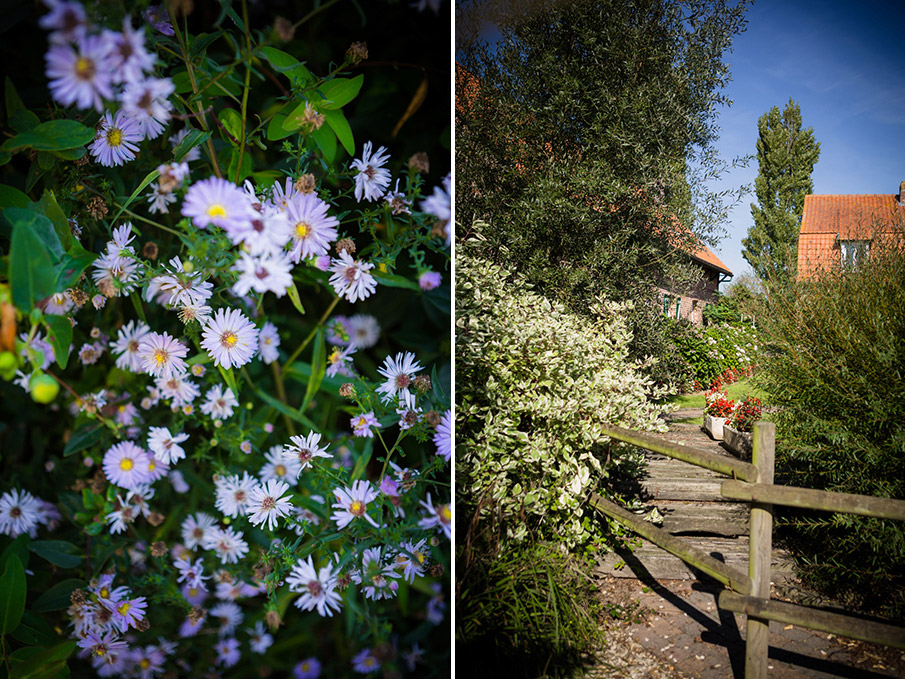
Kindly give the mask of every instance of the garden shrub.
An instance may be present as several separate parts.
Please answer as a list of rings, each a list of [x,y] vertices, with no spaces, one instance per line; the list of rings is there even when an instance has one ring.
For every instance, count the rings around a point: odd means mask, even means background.
[[[672,320],[669,333],[675,350],[683,363],[686,385],[693,390],[707,389],[718,378],[728,371],[747,371],[757,362],[758,348],[757,333],[751,325],[738,325],[720,324],[702,328],[698,328],[683,320]]]
[[[427,72],[449,81],[448,21],[405,4],[355,11],[325,2],[307,10],[285,2],[281,18],[263,3],[200,0],[148,7],[148,3],[21,2],[8,11],[1,51],[16,66],[5,79],[0,160],[0,438],[4,469],[0,490],[0,624],[4,677],[273,676],[450,675],[449,623],[444,613],[449,590],[451,518],[450,287],[449,87],[427,88]]]
[[[624,305],[602,303],[596,323],[565,311],[562,306],[533,293],[522,276],[510,273],[482,258],[480,234],[462,243],[457,255],[457,382],[461,385],[457,418],[457,504],[477,515],[464,514],[462,519],[490,523],[502,539],[520,541],[530,537],[555,537],[566,548],[572,549],[590,538],[582,505],[586,492],[611,471],[597,455],[602,436],[600,425],[606,423],[641,430],[663,430],[665,426],[659,416],[662,409],[652,401],[664,393],[642,374],[644,365],[629,359],[627,345],[630,339],[623,317]],[[618,467],[623,456],[637,455],[630,448],[611,447],[609,464]]]
[[[905,313],[905,254],[900,249],[873,247],[869,258],[856,270],[823,273],[819,281],[796,284],[787,289],[771,291],[769,313],[762,316],[766,350],[757,380],[771,396],[771,404],[778,409],[777,478],[791,485],[892,498],[905,499],[905,419]],[[849,515],[785,510],[782,530],[795,554],[805,581],[851,603],[905,620],[905,531],[902,523]]]

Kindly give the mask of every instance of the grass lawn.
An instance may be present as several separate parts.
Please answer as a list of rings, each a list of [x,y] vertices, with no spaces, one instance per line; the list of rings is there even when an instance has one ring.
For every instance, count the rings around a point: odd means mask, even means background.
[[[747,378],[731,384],[727,390],[727,397],[731,400],[739,401],[750,395],[764,400],[766,396],[764,392],[754,387]],[[681,408],[699,408],[703,409],[705,405],[704,392],[679,395],[667,399],[665,403]]]

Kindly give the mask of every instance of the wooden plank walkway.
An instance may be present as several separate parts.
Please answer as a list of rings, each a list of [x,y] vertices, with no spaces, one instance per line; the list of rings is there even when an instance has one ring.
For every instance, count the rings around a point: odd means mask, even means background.
[[[662,528],[674,535],[681,535],[694,545],[714,557],[747,572],[748,564],[748,522],[750,507],[749,503],[728,501],[721,496],[720,486],[727,476],[647,451],[647,474],[641,481],[641,498],[647,508],[656,507],[663,517]],[[613,553],[606,555],[601,564],[601,573],[627,578],[638,577],[634,571],[639,565],[656,579],[684,580],[697,579],[701,576],[677,557],[640,538],[634,542],[641,544],[630,553]],[[668,433],[661,435],[664,439],[724,455],[730,455],[719,442],[715,442],[696,424],[672,422]],[[792,564],[788,555],[777,548],[773,556],[773,582],[783,582],[792,575]],[[678,417],[689,418],[689,413],[683,411]]]

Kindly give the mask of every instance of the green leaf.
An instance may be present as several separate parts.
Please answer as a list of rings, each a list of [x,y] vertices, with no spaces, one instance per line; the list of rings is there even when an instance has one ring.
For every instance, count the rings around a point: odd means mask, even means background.
[[[284,375],[288,378],[307,386],[312,377],[312,369],[310,364],[303,362],[297,361],[284,368]],[[324,376],[321,382],[321,389],[337,393],[342,384],[349,381],[348,378],[342,376],[328,377]]]
[[[37,613],[41,613],[65,609],[69,607],[72,592],[77,589],[83,588],[87,585],[83,580],[77,579],[67,579],[58,583],[39,596],[32,605],[31,609]]]
[[[241,139],[242,133],[242,119],[238,112],[229,108],[224,108],[218,116],[218,119],[225,129],[228,134],[222,135],[224,140],[234,146],[238,144]]]
[[[24,613],[26,596],[26,580],[24,567],[17,556],[13,555],[6,561],[6,566],[0,581],[0,634],[7,634],[18,626]]]
[[[9,125],[16,133],[25,133],[35,128],[40,124],[40,120],[36,114],[29,110],[25,109],[20,109],[13,114],[9,119]]]
[[[343,112],[338,110],[332,111],[322,111],[326,121],[335,134],[344,148],[351,157],[355,152],[355,147],[353,135],[351,128]]]
[[[353,481],[361,477],[365,471],[367,466],[370,461],[373,454],[374,438],[368,438],[365,444],[365,447],[361,455],[356,462],[351,473],[350,480]]]
[[[252,173],[252,167],[251,154],[247,152],[241,154],[242,156],[242,165],[239,171],[237,183],[241,185],[242,181]],[[232,152],[227,172],[227,176],[231,181],[236,178],[236,172],[239,160],[240,150],[237,146]]]
[[[55,262],[59,262],[63,254],[63,247],[53,223],[49,218],[33,209],[11,207],[4,210],[4,216],[14,227],[29,231],[40,239],[46,251]]]
[[[42,239],[25,223],[19,223],[14,226],[11,240],[9,260],[9,276],[14,306],[28,313],[35,303],[51,295],[54,291],[58,273]],[[3,214],[9,218],[8,212],[19,208],[7,208]],[[38,216],[47,222],[48,226],[53,227],[45,217]]]
[[[78,160],[87,154],[87,147],[79,147],[77,148],[53,151],[49,152],[60,159],[69,161]]]
[[[66,666],[66,662],[77,646],[77,641],[65,641],[49,649],[40,649],[41,653],[36,654],[13,668],[10,673],[9,679],[53,679]]]
[[[67,457],[93,446],[100,440],[103,433],[104,427],[100,425],[91,424],[83,426],[74,433],[66,444],[63,451],[63,456]]]
[[[140,319],[143,323],[147,324],[147,320],[140,297],[137,291],[133,291],[130,295],[130,298],[135,309]]]
[[[29,549],[51,563],[62,568],[76,568],[82,561],[82,557],[79,551],[78,547],[68,542],[57,540],[39,540],[31,542]]]
[[[305,395],[299,410],[303,414],[319,389],[325,375],[326,367],[326,350],[323,329],[319,327],[316,332],[312,358],[312,375],[308,382]]]
[[[61,369],[65,369],[68,362],[69,353],[73,335],[73,328],[69,318],[64,316],[49,314],[45,314],[43,319],[49,330],[48,336],[55,353],[57,362]]]
[[[43,123],[4,142],[2,150],[8,152],[12,152],[27,148],[49,151],[75,148],[89,143],[95,136],[94,130],[74,120],[54,120]]]
[[[412,289],[421,292],[419,285],[416,282],[395,274],[391,274],[374,270],[372,273],[379,283],[391,287]]]
[[[293,281],[291,285],[287,289],[289,297],[297,311],[302,315],[305,315],[305,310],[301,302],[299,292],[295,282]]]
[[[82,247],[78,240],[73,239],[72,244],[68,251],[63,256],[59,270],[59,274],[55,288],[57,290],[64,290],[74,285],[85,270],[89,266],[94,262],[97,257],[95,254],[87,251]]]
[[[11,632],[11,635],[18,641],[24,644],[33,645],[50,646],[59,641],[59,637],[52,627],[43,618],[32,611],[26,610],[23,615],[22,621],[16,629]]]
[[[22,208],[26,208],[31,201],[27,195],[14,187],[5,185],[0,185],[0,208],[13,207]]]
[[[68,219],[56,200],[54,193],[46,189],[38,202],[30,204],[30,208],[48,218],[54,226],[60,244],[63,250],[69,250],[72,240],[72,233]]]
[[[283,403],[274,397],[259,389],[255,389],[255,394],[268,405],[282,414],[312,430],[318,429],[311,420],[298,412],[293,408]]]
[[[308,137],[314,140],[315,144],[322,152],[325,160],[330,164],[335,163],[337,148],[337,139],[335,134],[329,126],[324,126],[312,132]]]
[[[234,396],[238,399],[239,393],[234,373],[232,368],[225,368],[218,364],[218,368],[223,378],[227,385],[231,390]]]
[[[18,110],[25,110],[25,106],[11,80],[8,75],[6,76],[4,94],[6,114],[8,119],[12,117]]]
[[[317,108],[322,111],[340,109],[354,99],[358,94],[363,84],[364,76],[360,75],[351,79],[337,78],[324,84],[319,90],[324,97],[325,101],[318,103]]]
[[[311,72],[294,57],[283,51],[270,47],[264,47],[259,50],[261,54],[273,66],[275,70],[287,76],[291,82],[295,79],[298,85],[303,87],[315,80]]]
[[[194,148],[206,142],[212,133],[193,129],[185,137],[173,151],[174,157],[176,161],[180,161]]]
[[[147,175],[122,206],[117,214],[113,218],[111,222],[116,222],[122,214],[128,207],[145,188],[159,176],[159,172],[155,169]]]
[[[0,571],[5,569],[7,561],[13,556],[17,557],[24,567],[28,568],[30,554],[28,547],[30,540],[29,534],[21,534],[11,543],[7,547],[0,556]]]
[[[287,130],[283,128],[283,124],[286,119],[286,115],[282,113],[276,113],[271,119],[268,125],[266,136],[269,141],[277,141],[286,138],[293,134],[293,130]]]

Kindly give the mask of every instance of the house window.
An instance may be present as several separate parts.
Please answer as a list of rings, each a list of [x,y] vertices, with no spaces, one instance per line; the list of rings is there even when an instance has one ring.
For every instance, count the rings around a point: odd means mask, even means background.
[[[864,240],[844,240],[840,241],[841,259],[843,267],[848,268],[856,268],[869,257],[870,241]]]
[[[663,294],[663,314],[667,316],[669,315],[670,307],[670,296]]]
[[[681,297],[677,297],[675,301],[675,318],[678,319],[680,318],[681,302]]]

